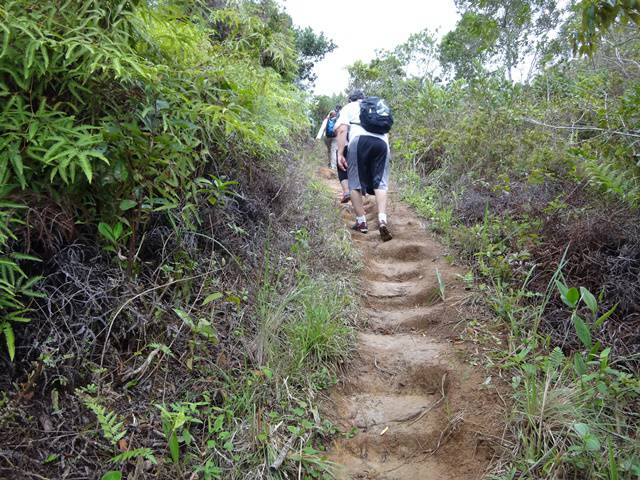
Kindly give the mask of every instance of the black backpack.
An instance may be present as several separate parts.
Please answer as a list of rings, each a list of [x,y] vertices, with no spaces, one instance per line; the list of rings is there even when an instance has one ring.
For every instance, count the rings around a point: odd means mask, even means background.
[[[384,99],[373,96],[372,97],[368,97],[361,101],[360,108],[360,125],[368,132],[379,134],[385,134],[389,132],[394,122],[391,110]]]

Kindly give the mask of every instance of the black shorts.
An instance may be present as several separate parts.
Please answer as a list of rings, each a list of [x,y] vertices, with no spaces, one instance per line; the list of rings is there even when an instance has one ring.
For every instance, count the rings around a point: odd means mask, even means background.
[[[388,186],[390,152],[387,143],[380,138],[366,135],[362,135],[354,138],[350,141],[347,159],[348,167],[349,190],[359,190],[363,193],[374,195],[374,190],[387,190]]]

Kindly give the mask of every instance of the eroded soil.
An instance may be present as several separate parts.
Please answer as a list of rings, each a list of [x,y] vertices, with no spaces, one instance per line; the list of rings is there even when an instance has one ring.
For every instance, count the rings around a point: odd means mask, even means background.
[[[501,411],[499,397],[483,385],[488,374],[467,363],[469,353],[454,331],[464,320],[465,300],[468,296],[459,277],[464,272],[445,260],[442,246],[429,236],[421,222],[409,208],[394,199],[392,194],[390,199],[389,222],[394,239],[383,244],[377,230],[377,216],[374,199],[370,197],[366,203],[369,233],[352,232],[352,240],[363,253],[364,269],[359,280],[364,327],[358,334],[357,355],[338,387],[333,388],[324,412],[345,431],[354,434],[341,437],[330,446],[329,459],[337,464],[337,479],[413,480],[480,479],[485,474],[493,454],[488,441],[498,428]],[[337,193],[339,186],[332,171],[322,168],[319,173]],[[350,206],[343,206],[343,219],[349,226],[354,222]],[[444,283],[444,296],[439,285],[438,274]]]

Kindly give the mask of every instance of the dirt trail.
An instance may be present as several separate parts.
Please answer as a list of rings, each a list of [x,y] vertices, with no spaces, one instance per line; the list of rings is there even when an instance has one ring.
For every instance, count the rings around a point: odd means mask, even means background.
[[[360,285],[365,328],[358,333],[357,355],[338,388],[333,389],[326,407],[326,414],[345,431],[355,432],[352,438],[340,438],[330,447],[329,458],[338,464],[338,479],[414,480],[451,479],[462,480],[483,478],[492,454],[487,442],[498,423],[500,399],[482,385],[487,376],[479,369],[473,369],[463,361],[468,353],[454,333],[455,325],[464,321],[463,304],[467,296],[458,275],[464,273],[444,260],[442,247],[430,237],[415,214],[392,197],[390,203],[389,220],[394,239],[383,244],[377,230],[377,215],[373,198],[365,204],[370,231],[366,236],[352,231],[352,240],[363,253],[364,268]],[[329,169],[323,168],[319,173],[337,193],[340,187]],[[348,206],[343,209],[343,220],[350,225],[354,222],[351,210]],[[438,273],[446,285],[443,299],[439,288]]]

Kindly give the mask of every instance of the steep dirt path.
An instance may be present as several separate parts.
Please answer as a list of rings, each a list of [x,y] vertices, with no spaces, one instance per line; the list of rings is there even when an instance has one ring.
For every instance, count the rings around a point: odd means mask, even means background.
[[[365,203],[370,231],[368,235],[352,232],[352,240],[363,253],[364,268],[359,286],[365,327],[358,333],[357,356],[337,388],[332,391],[325,412],[345,431],[353,431],[353,437],[336,440],[330,449],[329,458],[338,464],[338,479],[364,479],[461,480],[482,478],[492,457],[486,441],[498,423],[499,399],[484,386],[486,375],[464,362],[467,351],[454,333],[455,326],[465,321],[463,304],[467,296],[458,275],[464,273],[444,259],[442,247],[430,237],[415,214],[391,196],[389,218],[394,239],[383,244],[377,231],[377,215],[373,199]],[[319,173],[337,193],[340,187],[329,169],[321,169]],[[346,224],[352,225],[354,216],[347,205],[342,212]],[[439,286],[438,274],[445,284],[444,299]]]

